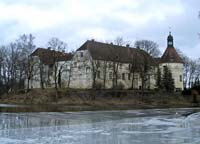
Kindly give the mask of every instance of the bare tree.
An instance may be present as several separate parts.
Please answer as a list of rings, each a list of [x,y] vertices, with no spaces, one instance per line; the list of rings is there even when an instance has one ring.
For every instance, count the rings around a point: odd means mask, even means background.
[[[7,89],[11,91],[19,89],[24,87],[25,78],[27,70],[29,58],[28,58],[31,53],[35,47],[35,46],[33,42],[34,38],[31,34],[28,35],[24,34],[20,36],[19,37],[19,38],[13,42],[5,46],[2,46],[0,51],[0,78],[3,82],[5,86],[6,84]]]
[[[73,66],[72,68],[72,62],[69,63],[68,77],[67,88],[69,88],[71,80],[72,74],[72,70]]]
[[[34,41],[35,37],[31,34],[27,35],[23,34],[25,35],[21,35],[16,41],[18,49],[20,52],[19,64],[17,65],[19,65],[20,73],[19,79],[21,79],[18,81],[24,81],[24,76],[26,76],[27,82],[27,89],[28,91],[30,87],[29,86],[30,79],[32,78],[33,74],[33,70],[34,70],[33,68],[34,64],[33,60],[30,56],[33,51],[36,47],[34,44]]]
[[[194,79],[194,83],[195,85],[199,82],[200,78],[200,57],[197,61],[196,59],[196,63],[197,65]]]
[[[121,60],[120,52],[118,51],[115,45],[112,45],[111,54],[112,54],[111,59],[112,63],[111,61],[112,69],[112,75],[113,73],[112,79],[113,83],[112,81],[113,85],[113,88],[117,88],[118,82],[119,77],[118,79],[119,73],[119,67]]]
[[[0,94],[4,94],[2,93],[6,92],[6,86],[8,85],[7,81],[7,77],[6,72],[7,74],[6,59],[7,56],[6,51],[6,47],[4,46],[0,46]]]
[[[65,51],[67,46],[67,44],[57,38],[51,38],[48,43],[48,47],[51,47],[53,50],[53,55],[54,71],[54,80],[55,88],[57,91],[58,85],[58,79],[59,65],[58,66],[59,62],[58,64],[59,58],[59,54],[57,53],[58,51],[61,52]]]
[[[158,44],[152,41],[148,40],[140,40],[135,42],[135,47],[139,49],[140,51],[140,53],[138,65],[138,69],[141,80],[141,84],[142,96],[145,88],[149,88],[150,84],[150,78],[152,74],[152,66],[153,62],[151,58],[152,57],[158,57],[160,54],[160,50],[158,48]],[[148,81],[149,83],[149,84],[147,83]]]
[[[114,44],[120,46],[126,45],[127,44],[131,42],[125,41],[123,37],[117,36],[119,37],[116,37],[115,41],[114,39]]]
[[[129,66],[129,70],[131,75],[132,75],[131,84],[131,89],[132,89],[136,88],[134,87],[135,79],[135,74],[138,73],[139,69],[139,58],[140,60],[138,53],[136,52],[131,51],[131,62]]]
[[[3,46],[1,46],[0,49],[0,81],[2,84],[3,80],[3,67],[4,69],[3,65],[6,55],[5,51],[5,47]]]
[[[119,74],[119,66],[122,62],[121,51],[120,49],[122,49],[118,46],[122,46],[127,43],[129,42],[124,41],[123,37],[117,37],[114,41],[114,45],[112,42],[110,46],[111,47],[110,50],[110,54],[111,64],[109,65],[112,65],[112,75],[113,73],[112,80],[113,86],[111,87],[116,88],[117,88],[118,84]]]
[[[18,68],[17,70],[18,66],[19,54],[17,47],[17,44],[15,43],[10,43],[8,48],[10,48],[10,52],[9,50],[10,54],[8,60],[7,58],[8,66],[8,73],[9,79],[8,79],[10,87],[10,91],[13,91],[17,86],[17,74]]]
[[[105,90],[106,86],[107,72],[108,68],[108,60],[104,60],[103,63],[103,87]]]
[[[189,74],[190,70],[190,60],[191,62],[190,58],[183,54],[181,50],[180,49],[176,49],[176,50],[182,59],[183,61],[183,68],[184,66],[183,75],[183,83],[184,89],[186,89],[188,85],[188,83],[190,72]]]
[[[151,58],[147,53],[142,50],[140,52],[140,56],[138,58],[138,70],[141,80],[141,86],[142,94],[143,96],[144,89],[149,87],[146,86],[148,86],[147,83],[150,79],[151,72],[152,68],[152,62]]]
[[[178,49],[176,49],[179,54],[181,57],[183,61],[183,65],[184,69],[183,74],[183,82],[185,90],[187,88],[191,88],[199,78],[200,74],[200,60],[198,59],[199,60],[192,59],[188,57],[184,54]]]
[[[34,69],[36,72],[36,68],[35,70],[34,67],[36,64],[36,63],[33,59],[33,57],[29,56],[27,62],[26,63],[25,72],[27,79],[27,91],[29,91],[30,87],[30,81],[33,77],[35,73],[34,74]]]
[[[53,62],[53,72],[54,70],[53,74],[54,84],[56,92],[56,102],[58,98],[58,81],[60,68],[62,68],[62,66],[59,67],[59,60],[60,54],[57,52],[64,52],[66,50],[67,46],[67,44],[66,43],[62,41],[57,38],[53,37],[55,38],[51,38],[48,42],[47,46],[52,48],[53,49],[52,53],[53,51],[53,58],[52,56]]]
[[[154,57],[158,57],[160,54],[160,50],[158,48],[158,44],[152,41],[148,40],[138,40],[140,41],[136,41],[134,46],[137,48],[141,49],[147,52],[150,56]]]
[[[68,62],[70,63],[67,64],[68,69],[67,67],[68,75],[67,88],[69,88],[71,82],[71,78],[73,74],[72,72],[73,70],[73,64],[72,60]],[[71,52],[70,52],[72,56],[76,53],[72,50]]]
[[[190,70],[190,59],[187,57],[186,57],[182,60],[184,60],[184,66],[183,79],[184,88],[187,88],[189,78],[190,72],[189,74]]]
[[[1,46],[1,78],[3,85],[4,85],[6,86],[6,90],[10,89],[9,88],[9,82],[10,76],[9,77],[10,72],[9,74],[10,66],[9,64],[10,62],[8,54],[8,47],[6,46]]]
[[[91,60],[92,68],[92,88],[96,88],[96,83],[97,73],[99,72],[100,66],[100,62],[97,60]]]
[[[44,71],[44,65],[41,60],[40,62],[39,60],[39,71],[40,81],[40,85],[41,89],[44,89],[44,85],[45,81],[44,76],[45,72]]]

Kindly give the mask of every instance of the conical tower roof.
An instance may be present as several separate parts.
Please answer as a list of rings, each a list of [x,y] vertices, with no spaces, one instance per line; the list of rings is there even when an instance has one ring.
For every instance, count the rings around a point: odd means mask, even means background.
[[[171,31],[167,39],[167,46],[168,44],[167,48],[161,58],[160,62],[163,63],[183,63],[183,60],[182,59],[177,52],[173,45],[173,36],[171,35]]]
[[[167,47],[167,48],[161,58],[161,63],[183,63],[183,60],[182,59],[177,52],[174,47]]]

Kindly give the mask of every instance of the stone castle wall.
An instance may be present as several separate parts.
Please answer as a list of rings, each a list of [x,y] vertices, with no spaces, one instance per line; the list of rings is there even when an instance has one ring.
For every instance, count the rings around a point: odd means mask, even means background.
[[[163,63],[159,65],[161,72],[162,74],[163,72],[163,67],[166,66],[171,70],[172,76],[174,80],[175,86],[176,89],[179,90],[177,89],[183,90],[183,64],[179,63]]]

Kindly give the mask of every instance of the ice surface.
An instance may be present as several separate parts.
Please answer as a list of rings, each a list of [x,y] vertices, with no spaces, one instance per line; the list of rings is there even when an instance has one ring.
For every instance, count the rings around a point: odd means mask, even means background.
[[[0,144],[133,144],[183,144],[200,144],[200,114],[196,109],[194,114],[186,116],[184,115],[195,111],[192,109],[170,109],[160,110],[142,110],[116,111],[78,112],[56,113],[0,113]]]

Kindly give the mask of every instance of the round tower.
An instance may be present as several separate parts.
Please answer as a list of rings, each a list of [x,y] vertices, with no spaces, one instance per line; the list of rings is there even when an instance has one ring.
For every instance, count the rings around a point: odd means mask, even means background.
[[[161,70],[162,74],[163,72],[163,70],[166,65],[171,71],[172,75],[172,76],[174,80],[175,89],[178,90],[183,90],[183,61],[181,57],[179,55],[174,47],[173,35],[172,37],[171,32],[169,32],[169,34],[167,38],[167,47],[164,53],[161,58],[159,66]]]

